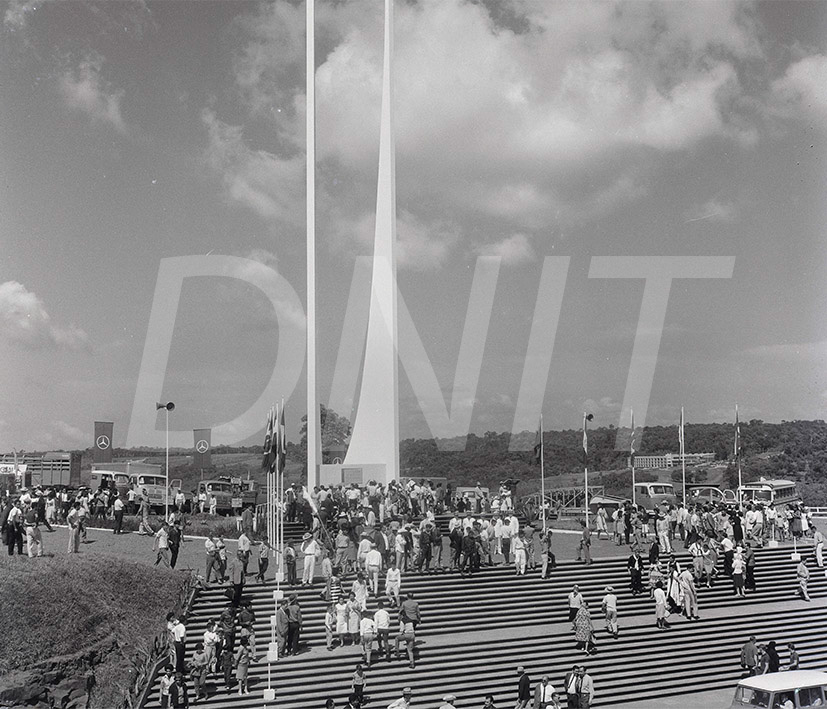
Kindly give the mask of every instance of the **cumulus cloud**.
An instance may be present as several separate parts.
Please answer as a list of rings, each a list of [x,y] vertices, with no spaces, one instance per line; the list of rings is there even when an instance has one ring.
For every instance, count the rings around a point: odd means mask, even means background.
[[[693,150],[714,137],[748,149],[757,139],[767,77],[763,33],[754,5],[737,2],[700,3],[690,2],[555,3],[538,0],[513,0],[494,13],[483,4],[458,0],[423,0],[396,6],[394,97],[400,203],[419,224],[439,222],[452,234],[452,225],[475,221],[481,228],[462,231],[471,251],[507,232],[520,233],[583,225],[644,196],[656,178],[662,157]],[[381,3],[323,3],[316,18],[320,63],[316,73],[317,128],[320,192],[329,191],[330,200],[320,199],[319,219],[329,230],[352,234],[356,241],[375,188],[381,90],[382,34]],[[279,146],[301,151],[304,106],[301,74],[304,45],[300,7],[275,1],[236,24],[248,39],[235,64],[237,87],[252,114],[271,116]],[[822,63],[813,61],[790,69],[775,91],[820,106],[827,81],[817,82]],[[436,238],[410,226],[399,229],[425,248],[424,262],[430,268],[459,251],[440,234]],[[725,221],[737,217],[733,205],[714,205],[715,219]],[[348,187],[346,195],[326,179],[333,174]]]
[[[475,251],[477,255],[485,257],[499,258],[504,265],[517,266],[532,262],[537,258],[534,249],[528,237],[522,233],[515,233],[497,242],[477,247]]]
[[[55,325],[38,296],[16,281],[8,281],[0,285],[0,322],[2,322],[4,335],[11,340],[30,348],[55,347],[70,349],[80,349],[88,345],[88,335],[82,330],[73,326],[66,328]]]
[[[790,65],[787,69],[784,76],[773,83],[773,89],[777,111],[786,117],[801,117],[823,119],[827,118],[827,56],[820,54],[804,58]]]
[[[304,185],[305,166],[303,156],[283,158],[264,150],[254,150],[246,145],[241,127],[227,124],[218,119],[213,111],[205,110],[202,114],[202,120],[208,132],[208,144],[205,154],[206,161],[221,177],[231,199],[252,209],[264,219],[271,222],[280,221],[295,225],[304,225]]]
[[[64,72],[59,80],[59,89],[67,105],[72,109],[85,114],[95,123],[108,125],[124,135],[128,130],[121,111],[121,104],[124,94],[123,90],[115,90],[101,76],[103,61],[99,55],[92,55],[81,61],[77,68]]]

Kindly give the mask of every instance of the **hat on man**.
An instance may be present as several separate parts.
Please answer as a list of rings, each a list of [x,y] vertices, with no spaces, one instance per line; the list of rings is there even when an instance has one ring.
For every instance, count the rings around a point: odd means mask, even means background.
[[[412,690],[410,687],[406,687],[402,689],[402,694],[412,694]]]
[[[608,593],[613,593],[614,591],[613,587],[612,586],[608,586],[605,588],[605,592]]]
[[[310,539],[312,535],[309,533],[305,533],[302,538],[303,541]]]
[[[524,666],[521,665],[517,667],[517,672],[519,673],[523,673],[524,671]]]
[[[445,695],[442,700],[442,701],[447,702],[453,702],[457,700],[456,696],[452,694],[448,694],[450,695]]]

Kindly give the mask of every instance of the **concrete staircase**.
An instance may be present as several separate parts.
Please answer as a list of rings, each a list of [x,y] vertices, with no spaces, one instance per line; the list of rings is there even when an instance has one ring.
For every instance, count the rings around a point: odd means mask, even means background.
[[[827,579],[814,571],[810,583],[813,605],[795,599],[795,567],[786,548],[757,552],[756,588],[745,600],[733,596],[729,579],[721,577],[713,589],[699,589],[701,622],[678,621],[668,633],[654,628],[654,606],[648,595],[632,597],[624,559],[598,560],[590,567],[564,562],[544,581],[537,572],[518,578],[512,568],[491,567],[468,579],[453,573],[403,577],[403,590],[415,591],[424,619],[417,631],[419,653],[416,670],[409,669],[406,662],[376,661],[368,676],[369,706],[384,707],[407,685],[413,686],[416,707],[437,707],[442,696],[450,691],[459,697],[458,707],[481,707],[485,693],[493,692],[499,706],[513,705],[516,694],[516,666],[523,663],[535,682],[545,673],[558,688],[573,663],[585,661],[598,689],[595,703],[603,707],[631,701],[733,686],[740,674],[738,651],[748,635],[755,633],[762,640],[797,643],[804,668],[820,667],[827,650],[827,619],[818,600],[827,596]],[[312,651],[274,664],[273,685],[277,690],[276,707],[307,709],[323,705],[328,695],[343,705],[355,664],[360,661],[358,648],[348,647],[324,651],[323,602],[319,597],[320,584],[314,590],[296,589],[304,614],[303,640]],[[587,658],[576,649],[567,619],[566,595],[576,582],[589,602],[600,645],[599,655]],[[267,685],[267,663],[262,661],[250,667],[250,696],[240,697],[216,686],[210,687],[211,698],[203,704],[216,709],[262,707],[261,692]],[[188,621],[189,653],[200,638],[208,619],[216,618],[226,603],[222,588],[214,588],[201,594]],[[269,641],[273,584],[249,585],[243,594],[253,600],[259,649]],[[599,604],[605,585],[613,585],[619,597],[621,636],[619,640],[606,639]],[[156,685],[147,707],[160,706]]]

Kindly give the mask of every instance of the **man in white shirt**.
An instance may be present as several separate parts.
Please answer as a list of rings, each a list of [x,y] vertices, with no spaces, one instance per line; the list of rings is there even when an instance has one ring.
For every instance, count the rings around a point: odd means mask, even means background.
[[[16,500],[10,510],[7,518],[6,525],[7,544],[9,556],[13,555],[16,546],[18,555],[22,555],[23,551],[22,547],[23,543],[23,514],[20,500]]]
[[[185,662],[185,652],[186,628],[172,612],[167,615],[167,627],[173,646],[175,653],[175,668],[177,672],[184,672]]]
[[[554,697],[556,691],[549,681],[548,676],[543,676],[541,682],[536,685],[535,692],[534,705],[535,709],[553,709],[554,705]]]
[[[301,549],[304,556],[303,563],[303,567],[302,586],[312,586],[315,574],[315,565],[316,555],[320,549],[318,543],[314,537],[308,533],[303,534]]]
[[[732,575],[732,568],[734,553],[734,543],[730,538],[725,536],[721,541],[721,545],[723,550],[724,562],[724,573],[727,577]]]
[[[206,493],[202,487],[198,494],[198,508],[200,513],[204,514],[207,503],[207,497]]]
[[[574,585],[571,592],[568,595],[569,620],[574,626],[574,620],[583,602],[583,597],[579,590],[579,585]]]
[[[125,504],[119,493],[115,492],[114,500],[112,505],[114,520],[114,525],[113,534],[121,534],[122,530],[123,518],[125,510]]]
[[[373,642],[376,636],[376,625],[374,620],[369,616],[364,616],[360,622],[360,635],[362,646],[363,657],[366,667],[370,668],[372,656],[372,648]]]
[[[410,709],[412,698],[412,691],[410,687],[405,687],[402,691],[402,696],[387,706],[387,709]]]
[[[243,572],[246,576],[248,572],[247,569],[251,552],[252,543],[246,532],[242,532],[238,538],[237,542],[238,544],[238,551],[242,552],[243,556]]]
[[[207,583],[210,583],[213,572],[215,569],[216,581],[219,582],[222,580],[219,573],[216,569],[216,565],[220,567],[219,561],[218,548],[214,540],[212,532],[210,531],[205,541],[206,563],[206,568],[205,579]]]
[[[79,552],[80,537],[79,514],[80,503],[74,501],[67,515],[66,520],[69,530],[69,536],[68,553],[70,554]]]
[[[154,565],[158,566],[163,560],[164,566],[171,567],[170,561],[171,557],[169,547],[169,524],[165,521],[160,529],[155,535],[155,542],[154,547],[157,552],[156,560]]]
[[[365,566],[367,573],[370,586],[374,596],[378,596],[379,582],[379,574],[382,568],[382,555],[378,550],[375,543],[370,543],[370,550],[365,556]]]
[[[373,617],[377,639],[378,649],[380,656],[385,652],[387,661],[391,661],[391,650],[389,638],[390,636],[390,615],[384,606],[384,600],[377,600],[377,609]]]

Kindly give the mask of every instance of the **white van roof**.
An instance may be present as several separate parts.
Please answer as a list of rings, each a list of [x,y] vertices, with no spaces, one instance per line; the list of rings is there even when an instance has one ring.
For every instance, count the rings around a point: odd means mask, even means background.
[[[827,687],[827,673],[819,671],[805,670],[771,673],[747,678],[740,680],[739,685],[755,689],[774,692],[781,691],[789,691],[799,688],[821,685]]]

